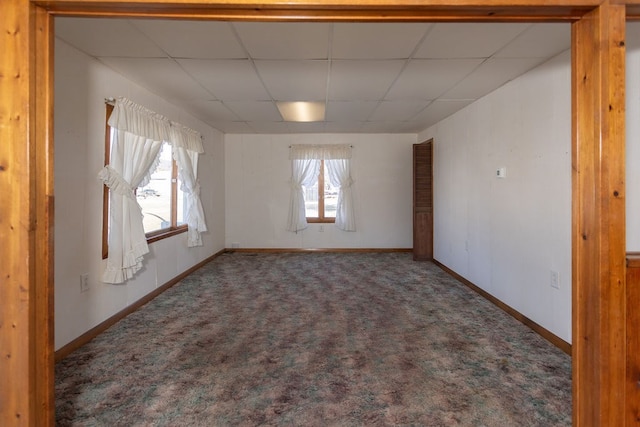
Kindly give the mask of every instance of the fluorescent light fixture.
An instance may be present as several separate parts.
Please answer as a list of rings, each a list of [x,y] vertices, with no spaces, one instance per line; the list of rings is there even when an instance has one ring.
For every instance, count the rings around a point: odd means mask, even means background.
[[[291,102],[277,101],[276,103],[280,113],[284,121],[297,122],[316,122],[324,120],[325,112],[325,102]]]

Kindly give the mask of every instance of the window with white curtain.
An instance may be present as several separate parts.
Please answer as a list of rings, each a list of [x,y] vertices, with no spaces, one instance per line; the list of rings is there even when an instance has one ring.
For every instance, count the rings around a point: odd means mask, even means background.
[[[334,223],[336,215],[339,187],[334,186],[329,178],[327,162],[321,158],[320,162],[318,175],[314,183],[310,186],[303,186],[304,191],[306,220],[310,223]]]
[[[186,195],[181,189],[177,163],[173,159],[173,149],[170,143],[163,142],[156,169],[151,173],[149,182],[145,186],[136,188],[136,199],[142,210],[143,218],[143,225],[147,239],[162,235],[165,236],[169,232],[173,231],[186,232],[188,227],[184,221],[184,202]]]
[[[202,245],[200,233],[207,230],[200,198],[200,187],[196,177],[198,154],[204,152],[200,134],[130,101],[120,97],[109,115],[107,139],[110,146],[106,153],[105,166],[97,176],[105,183],[105,205],[103,223],[103,254],[108,259],[102,280],[107,283],[121,283],[129,279],[142,268],[143,257],[148,251],[148,240],[187,230],[187,243],[189,247]],[[151,222],[143,218],[155,218]]]
[[[307,228],[309,222],[334,222],[337,228],[346,231],[355,231],[355,222],[353,209],[352,182],[350,167],[351,147],[347,145],[293,145],[290,150],[290,157],[292,164],[291,191],[288,223],[287,230],[296,232]]]

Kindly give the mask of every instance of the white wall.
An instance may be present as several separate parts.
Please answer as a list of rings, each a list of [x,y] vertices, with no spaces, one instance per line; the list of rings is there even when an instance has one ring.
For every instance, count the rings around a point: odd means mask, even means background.
[[[242,248],[412,248],[412,144],[417,143],[415,134],[382,135],[378,134],[299,134],[295,135],[225,135],[226,197],[226,246],[230,248],[234,242]],[[340,231],[331,224],[324,224],[324,232],[319,232],[321,224],[310,224],[306,230],[296,233],[286,231],[289,204],[291,168],[288,147],[293,144],[317,144],[334,143],[349,144],[353,145],[352,170],[353,186],[357,230],[353,232]]]
[[[59,348],[199,262],[224,248],[224,147],[222,134],[105,67],[98,62],[56,39],[55,50],[55,263],[55,349]],[[203,235],[204,247],[186,248],[186,233],[150,245],[150,254],[145,256],[144,268],[134,279],[122,285],[103,284],[100,280],[105,264],[101,257],[102,197],[102,185],[96,177],[104,161],[105,106],[103,98],[125,96],[176,121],[200,131],[204,136],[205,154],[200,156],[199,177],[202,187],[201,196],[209,231]],[[80,294],[80,276],[83,272],[89,274],[90,290]]]
[[[434,258],[564,340],[571,342],[571,112],[570,52],[565,52],[421,133],[419,139],[434,138]],[[559,273],[560,287],[556,289],[550,286],[552,270]],[[507,174],[505,179],[496,178],[496,169],[506,166]]]
[[[640,252],[640,76],[640,22],[627,22],[626,47],[627,51],[626,60],[626,185],[626,220],[627,224],[626,231],[626,243],[628,251]]]
[[[226,135],[223,145],[221,134],[61,42],[56,41],[55,168],[56,189],[55,252],[56,349],[71,340],[211,254],[236,242],[245,248],[411,247],[411,144],[435,138],[435,258],[565,340],[571,342],[571,303],[570,54],[563,54],[416,136],[406,135]],[[152,244],[145,271],[125,286],[104,285],[98,281],[105,263],[100,258],[101,186],[95,177],[103,162],[104,97],[123,95],[204,133],[206,154],[201,157],[200,178],[204,187],[202,197],[210,231],[204,235],[204,248],[186,249],[183,235]],[[322,234],[316,224],[297,234],[286,232],[290,169],[287,146],[300,143],[346,143],[354,145],[353,171],[358,232],[345,233],[326,225]],[[627,250],[640,250],[640,119],[640,68],[640,23],[627,23]],[[91,290],[79,293],[79,275],[90,273]],[[560,290],[549,287],[551,270],[560,272]],[[495,179],[496,168],[507,167],[507,179]]]

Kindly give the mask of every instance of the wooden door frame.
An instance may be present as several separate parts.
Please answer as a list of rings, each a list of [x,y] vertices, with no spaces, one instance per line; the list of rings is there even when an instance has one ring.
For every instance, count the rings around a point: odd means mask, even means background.
[[[509,22],[553,21],[572,22],[572,182],[573,360],[574,426],[624,425],[623,415],[626,409],[624,391],[625,316],[623,300],[625,292],[625,191],[624,54],[625,16],[640,17],[640,0],[437,0],[299,0],[295,1],[207,0],[1,0],[0,5],[0,165],[0,376],[0,425],[54,425],[53,370],[53,68],[53,16],[136,16],[234,20],[289,21],[465,22],[494,21]]]

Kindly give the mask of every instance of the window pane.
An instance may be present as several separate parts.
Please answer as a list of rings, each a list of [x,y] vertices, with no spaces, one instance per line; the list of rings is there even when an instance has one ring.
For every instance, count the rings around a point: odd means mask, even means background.
[[[303,187],[305,202],[305,209],[307,218],[318,218],[319,214],[318,207],[318,182],[316,181],[314,185],[310,187]]]
[[[177,225],[179,226],[185,224],[184,212],[184,208],[186,203],[186,193],[181,190],[182,183],[178,175],[177,182]]]
[[[141,207],[143,215],[143,224],[145,233],[151,232],[166,228],[170,228],[171,224],[171,185],[172,163],[171,148],[168,143],[163,143],[159,164],[155,172],[151,174],[151,179],[148,185],[138,188],[136,193],[138,202]]]
[[[324,188],[324,205],[325,211],[324,216],[327,218],[335,218],[336,216],[337,205],[338,195],[338,187],[334,187],[330,182],[328,170],[325,161],[324,171],[323,169],[324,177]]]

